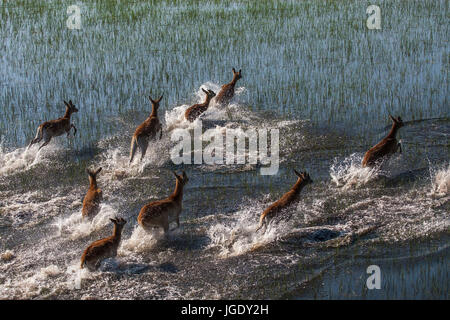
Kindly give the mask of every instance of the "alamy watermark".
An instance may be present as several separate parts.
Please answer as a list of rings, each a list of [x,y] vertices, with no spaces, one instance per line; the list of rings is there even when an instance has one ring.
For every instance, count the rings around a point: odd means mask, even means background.
[[[371,275],[367,278],[366,283],[366,285],[369,290],[376,289],[381,289],[381,271],[379,266],[375,265],[370,265],[369,267],[368,265],[366,272]]]
[[[81,29],[81,10],[79,6],[75,5],[72,5],[67,8],[67,13],[69,16],[66,21],[66,27],[72,30],[75,29]]]
[[[191,131],[187,129],[175,129],[170,136],[172,141],[179,142],[171,149],[170,156],[174,164],[206,164],[210,165],[225,164],[229,165],[236,164],[248,164],[255,165],[259,162],[261,166],[260,171],[261,175],[274,175],[278,172],[279,166],[279,130],[263,128],[243,130],[239,128],[235,129],[226,128],[222,130],[214,128],[203,131],[201,120],[193,131],[193,136],[191,136]]]
[[[370,5],[366,10],[366,14],[370,15],[367,19],[366,24],[367,28],[371,30],[380,30],[381,28],[381,10],[379,6],[375,5]]]

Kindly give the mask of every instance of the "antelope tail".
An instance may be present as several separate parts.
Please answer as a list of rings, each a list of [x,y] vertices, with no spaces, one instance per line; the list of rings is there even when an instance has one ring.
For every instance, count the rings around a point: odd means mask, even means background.
[[[131,164],[131,162],[132,162],[138,146],[136,137],[134,135],[131,142],[130,151],[130,159],[129,163]]]
[[[35,143],[40,141],[43,137],[43,131],[42,133],[43,127],[44,126],[39,126],[37,130],[35,138],[31,141],[27,148],[28,149]]]

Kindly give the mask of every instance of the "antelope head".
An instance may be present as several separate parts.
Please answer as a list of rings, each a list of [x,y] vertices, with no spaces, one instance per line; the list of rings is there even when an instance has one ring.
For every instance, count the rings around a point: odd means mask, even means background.
[[[155,114],[157,110],[158,110],[161,99],[162,101],[163,95],[161,95],[157,100],[153,100],[151,97],[150,95],[149,97],[149,101],[151,102],[152,106],[152,115],[154,112]]]
[[[232,68],[233,76],[234,74],[233,79],[236,81],[242,78],[241,72],[241,68],[237,73],[235,69],[236,68]]]
[[[115,232],[118,232],[120,236],[120,233],[122,230],[124,226],[127,222],[126,220],[120,217],[119,218],[115,217],[117,218],[110,218],[110,221],[114,224],[115,228]]]
[[[186,171],[182,171],[182,175],[178,175],[174,170],[173,173],[175,175],[177,182],[181,184],[181,186],[184,186],[189,180],[185,172]]]
[[[313,183],[313,181],[310,177],[310,175],[306,172],[300,172],[300,173],[294,169],[294,173],[298,176],[299,179],[306,184]]]
[[[66,114],[70,114],[69,115],[73,113],[78,112],[78,110],[72,102],[70,99],[69,102],[66,102],[64,99],[64,103],[66,106]]]
[[[214,91],[210,90],[211,89],[206,90],[202,88],[202,91],[207,95],[207,99],[209,100],[216,96],[216,93]]]
[[[102,169],[102,167],[101,167],[95,171],[89,170],[91,169],[86,169],[86,171],[89,177],[90,184],[96,186],[96,179],[97,175]]]
[[[390,119],[392,120],[395,125],[399,128],[404,126],[404,124],[402,120],[399,115],[397,118],[396,118],[389,114]]]

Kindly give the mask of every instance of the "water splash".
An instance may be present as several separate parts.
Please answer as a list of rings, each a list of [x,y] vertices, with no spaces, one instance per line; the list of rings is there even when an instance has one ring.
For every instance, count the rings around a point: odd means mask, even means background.
[[[57,218],[53,224],[57,229],[57,236],[65,237],[71,240],[74,240],[89,236],[93,232],[100,230],[104,228],[111,223],[110,218],[114,218],[118,212],[114,207],[108,204],[101,204],[99,213],[91,219],[83,219],[80,211],[72,213],[69,217],[65,218]]]
[[[259,222],[259,217],[265,207],[262,203],[257,202],[250,206],[247,206],[237,211],[230,217],[209,227],[207,233],[211,240],[210,248],[217,246],[220,250],[219,256],[223,258],[239,255],[255,250],[288,234],[294,230],[294,222],[291,220],[278,223],[271,221],[267,226],[266,230],[263,229],[256,232]],[[295,210],[294,206],[291,210]]]
[[[431,194],[435,196],[442,197],[450,194],[450,164],[448,164],[447,167],[443,166],[435,169],[430,165],[430,174],[432,182],[432,189]]]
[[[0,194],[4,200],[2,202],[2,208],[6,213],[13,226],[18,226],[25,227],[25,225],[30,226],[37,223],[42,220],[55,215],[64,210],[72,210],[81,204],[79,200],[75,198],[75,194],[54,194],[52,198],[48,199],[43,199],[41,193],[38,191],[34,191],[20,194],[11,194],[0,192]]]
[[[98,272],[92,272],[85,268],[81,269],[79,260],[73,262],[66,268],[65,274],[67,278],[66,283],[66,287],[70,290],[78,290],[82,289],[83,280],[87,280],[94,279],[98,274]]]
[[[47,163],[51,163],[49,158],[64,149],[56,144],[49,145],[39,151],[34,146],[29,149],[25,147],[15,149],[9,152],[5,149],[3,141],[0,144],[0,175],[7,175],[27,170],[38,164]]]
[[[330,168],[330,175],[333,182],[339,187],[343,187],[344,190],[355,187],[361,186],[366,184],[377,176],[380,170],[376,167],[371,168],[369,167],[361,167],[362,155],[355,153],[340,161],[336,158],[332,164]]]
[[[193,129],[199,126],[199,123],[204,120],[221,120],[223,121],[232,120],[233,116],[237,114],[240,120],[248,120],[254,117],[247,111],[245,111],[239,103],[233,102],[226,106],[216,104],[214,98],[210,103],[209,108],[198,118],[195,121],[191,122],[185,119],[184,115],[186,110],[192,105],[197,103],[201,103],[205,100],[205,95],[201,88],[213,90],[216,94],[220,90],[220,86],[211,82],[206,82],[199,87],[194,94],[195,99],[194,103],[177,106],[170,110],[166,111],[165,116],[166,130],[169,132],[175,129]],[[240,95],[247,91],[243,86],[236,89],[233,101],[237,101]]]
[[[7,297],[10,299],[16,296],[20,297],[22,299],[30,298],[34,297],[39,294],[44,295],[50,293],[52,289],[57,290],[54,288],[49,288],[48,281],[50,278],[54,279],[59,277],[62,275],[62,271],[55,265],[50,265],[46,267],[43,267],[36,271],[32,271],[28,272],[23,276],[15,280],[8,279],[0,288],[0,295],[3,297]]]
[[[101,154],[97,164],[103,168],[103,175],[107,181],[116,183],[120,180],[138,176],[143,173],[146,168],[153,167],[161,167],[167,164],[170,160],[169,150],[170,142],[169,138],[167,136],[159,140],[150,141],[145,157],[140,161],[141,154],[138,151],[137,155],[132,163],[129,162],[129,154],[120,147],[112,145],[107,146],[105,151]]]
[[[157,244],[158,240],[162,239],[165,236],[158,230],[153,231],[155,232],[150,233],[146,231],[140,226],[136,226],[131,235],[128,239],[122,240],[121,244],[118,251],[118,255],[122,256],[131,255],[136,253],[140,253],[145,252],[151,249]]]

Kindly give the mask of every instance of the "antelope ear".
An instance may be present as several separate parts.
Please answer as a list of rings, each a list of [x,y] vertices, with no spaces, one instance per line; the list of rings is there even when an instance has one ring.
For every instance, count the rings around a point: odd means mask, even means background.
[[[397,122],[395,118],[391,116],[393,115],[389,114],[390,119],[394,122]]]
[[[180,179],[180,176],[174,171],[172,171],[174,175],[176,178],[176,179]]]
[[[303,177],[302,176],[299,172],[294,169],[293,168],[294,173],[299,177]]]
[[[207,92],[203,87],[202,90],[205,94],[208,94],[208,90]]]
[[[115,225],[117,222],[118,221],[112,218],[110,218],[110,221],[114,223]]]
[[[232,68],[233,73],[236,73],[235,68]]]
[[[239,71],[239,74],[241,74],[241,68]]]
[[[97,170],[95,173],[95,175],[96,175],[100,172],[102,171],[102,167],[101,167],[98,169]]]
[[[63,100],[65,105],[68,107],[70,107],[69,103],[64,100]]]
[[[184,170],[182,171],[183,177],[184,180],[185,178],[186,180],[187,176]]]
[[[87,174],[90,175],[91,175],[91,171],[87,168],[85,169]]]
[[[161,100],[162,100],[163,96],[162,94],[157,101],[158,104]]]
[[[152,96],[148,96],[149,100],[151,103],[155,103],[155,101],[150,97]]]
[[[397,119],[398,122],[402,122],[402,120],[400,116],[398,116]]]

